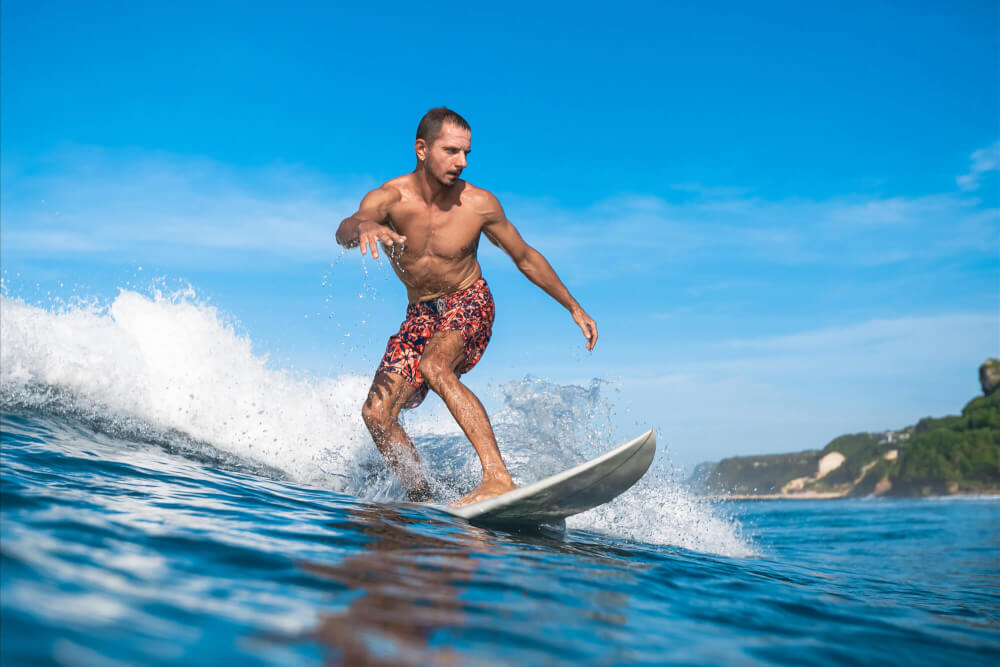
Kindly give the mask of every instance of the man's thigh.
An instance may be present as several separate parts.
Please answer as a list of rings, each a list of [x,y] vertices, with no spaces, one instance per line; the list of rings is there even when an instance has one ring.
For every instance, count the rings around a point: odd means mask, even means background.
[[[395,373],[382,373],[376,374],[371,385],[366,403],[370,407],[380,406],[394,416],[398,415],[399,411],[408,399],[419,389],[413,386],[402,376]]]
[[[465,341],[461,331],[447,330],[435,333],[426,345],[420,359],[420,365],[436,365],[441,368],[447,368],[455,371],[465,363]]]

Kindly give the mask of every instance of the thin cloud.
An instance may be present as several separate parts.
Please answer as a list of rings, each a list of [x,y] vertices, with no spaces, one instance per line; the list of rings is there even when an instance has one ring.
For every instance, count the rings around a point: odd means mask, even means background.
[[[655,362],[616,365],[623,388],[632,398],[631,413],[652,420],[674,445],[675,458],[690,463],[743,453],[769,453],[821,447],[838,434],[903,427],[925,416],[957,412],[964,403],[980,391],[976,370],[984,358],[995,354],[1000,334],[1000,314],[971,312],[873,319],[779,335],[665,345]],[[726,405],[725,419],[719,419],[720,401]]]
[[[915,363],[928,352],[939,360],[952,352],[968,346],[973,339],[982,346],[1000,340],[1000,314],[959,313],[914,317],[880,318],[842,326],[825,328],[778,336],[729,340],[724,343],[725,347],[746,352],[778,352],[799,362],[804,354],[819,359],[828,357],[842,360],[851,358],[868,359],[873,354],[893,359],[911,358]]]
[[[796,198],[771,201],[737,189],[679,186],[702,195],[680,203],[649,194],[626,194],[604,199],[584,208],[568,208],[551,199],[533,200],[504,195],[508,213],[530,243],[552,258],[575,284],[620,276],[649,277],[690,268],[752,262],[789,267],[812,265],[848,268],[881,266],[932,259],[983,258],[998,246],[1000,211],[986,207],[977,199],[954,192],[913,197],[838,197],[821,201]],[[80,253],[89,256],[153,258],[165,263],[240,261],[239,257],[266,255],[307,260],[325,258],[334,250],[333,232],[338,221],[355,209],[362,192],[376,184],[370,180],[342,186],[319,174],[289,164],[240,170],[205,159],[93,149],[79,149],[48,157],[42,164],[26,167],[6,160],[3,199],[3,251],[58,256]],[[995,161],[996,146],[976,153],[974,174],[980,174]],[[501,262],[484,252],[486,263]]]
[[[160,155],[118,153],[97,149],[80,149],[49,158],[44,170],[11,169],[5,174],[3,250],[60,256],[69,254],[155,256],[183,261],[190,250],[252,252],[308,258],[329,256],[336,224],[355,209],[363,189],[349,192],[295,166],[281,165],[240,171],[209,160]]]
[[[1000,140],[991,146],[977,150],[972,154],[969,172],[956,178],[956,182],[962,191],[973,191],[979,188],[983,174],[1000,169]]]
[[[587,273],[594,270],[607,274],[656,274],[674,266],[707,265],[753,262],[790,267],[809,265],[847,268],[885,266],[903,262],[988,257],[1000,238],[1000,209],[985,208],[978,200],[956,194],[935,194],[916,197],[840,197],[822,201],[795,199],[772,201],[758,197],[691,201],[676,203],[650,196],[617,196],[572,213],[511,197],[507,212],[528,241],[560,262],[580,264],[579,280],[587,280]]]
[[[676,386],[684,382],[710,384],[733,378],[755,378],[761,382],[778,377],[784,382],[799,376],[819,383],[834,378],[894,377],[925,376],[930,367],[951,364],[966,364],[973,371],[983,359],[992,354],[1000,337],[1000,314],[972,312],[872,319],[831,327],[812,329],[786,334],[746,338],[676,342],[665,348],[655,364],[647,360],[633,366],[619,365],[619,372],[642,386],[667,385]]]

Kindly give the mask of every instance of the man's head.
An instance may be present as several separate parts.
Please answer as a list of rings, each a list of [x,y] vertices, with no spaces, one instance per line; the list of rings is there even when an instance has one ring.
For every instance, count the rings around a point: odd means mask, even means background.
[[[471,150],[471,128],[465,119],[457,113],[445,107],[438,107],[428,111],[421,120],[418,126],[415,148],[418,160],[423,164],[429,175],[445,186],[454,185],[467,165],[466,157]]]

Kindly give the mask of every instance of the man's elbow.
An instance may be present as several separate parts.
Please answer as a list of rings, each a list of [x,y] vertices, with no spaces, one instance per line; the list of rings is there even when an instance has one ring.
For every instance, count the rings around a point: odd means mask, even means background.
[[[540,253],[530,246],[526,245],[517,252],[512,254],[511,256],[516,265],[523,271],[537,266],[540,262],[544,262],[544,259]]]
[[[538,267],[538,262],[536,261],[539,256],[537,252],[529,250],[518,256],[512,257],[519,270],[526,275],[532,275]]]

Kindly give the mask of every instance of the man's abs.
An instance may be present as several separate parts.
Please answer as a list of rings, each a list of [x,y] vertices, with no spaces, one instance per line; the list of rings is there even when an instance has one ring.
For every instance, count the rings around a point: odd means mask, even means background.
[[[481,276],[481,269],[475,255],[458,261],[450,260],[434,257],[424,257],[408,262],[392,262],[394,270],[407,289],[408,302],[415,303],[431,300],[444,295],[466,289],[474,284]]]

